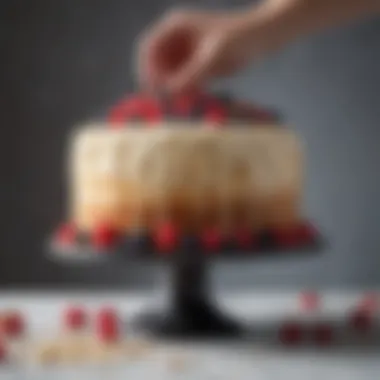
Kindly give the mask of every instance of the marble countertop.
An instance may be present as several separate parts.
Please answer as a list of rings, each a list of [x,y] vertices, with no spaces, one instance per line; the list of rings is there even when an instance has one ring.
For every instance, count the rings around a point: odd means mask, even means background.
[[[113,379],[147,379],[157,380],[177,379],[260,380],[283,379],[296,380],[315,379],[374,380],[380,376],[380,350],[375,348],[370,349],[348,348],[329,348],[317,350],[304,349],[290,350],[283,347],[265,346],[258,341],[224,344],[214,342],[185,344],[181,343],[171,344],[158,343],[156,354],[146,359],[127,362],[111,366],[92,366],[77,368],[62,367],[54,368],[27,367],[17,364],[0,367],[0,380],[15,379],[51,380],[58,379],[75,379],[92,380],[108,378]],[[46,328],[52,331],[59,328],[60,314],[67,303],[84,303],[90,308],[102,305],[114,305],[126,317],[131,316],[149,304],[160,303],[163,299],[158,295],[118,293],[0,293],[0,310],[14,308],[23,312],[26,316],[31,336]],[[251,293],[253,294],[223,294],[219,303],[237,317],[256,321],[258,327],[261,322],[271,320],[280,322],[284,317],[298,314],[297,294]],[[346,312],[358,299],[359,293],[349,293],[331,292],[324,295],[322,314],[334,315],[337,319],[344,318]],[[184,365],[180,371],[174,370],[168,364],[169,353],[181,353]]]

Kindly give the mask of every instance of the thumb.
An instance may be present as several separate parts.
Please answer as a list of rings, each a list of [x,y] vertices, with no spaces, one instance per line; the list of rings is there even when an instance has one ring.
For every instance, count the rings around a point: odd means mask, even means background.
[[[168,91],[176,93],[185,91],[191,88],[197,87],[203,84],[207,80],[214,68],[217,58],[219,50],[219,43],[209,40],[207,40],[196,49],[190,57],[190,58],[167,82]]]

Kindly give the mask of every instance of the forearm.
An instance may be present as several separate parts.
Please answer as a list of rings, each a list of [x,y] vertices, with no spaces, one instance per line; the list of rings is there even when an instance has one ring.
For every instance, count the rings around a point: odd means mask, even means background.
[[[380,14],[380,0],[268,0],[264,0],[261,4],[256,5],[245,12],[243,17],[248,28],[251,24],[253,29],[257,28],[257,23],[269,29],[273,27],[273,33],[282,33],[284,37],[289,39],[303,35],[318,32],[327,28],[343,26],[348,23],[356,21]]]
[[[313,33],[322,30],[333,27],[338,27],[376,15],[380,14],[380,0],[293,0],[294,4],[294,9],[289,11],[294,20],[301,34]],[[283,0],[271,0],[280,2]]]

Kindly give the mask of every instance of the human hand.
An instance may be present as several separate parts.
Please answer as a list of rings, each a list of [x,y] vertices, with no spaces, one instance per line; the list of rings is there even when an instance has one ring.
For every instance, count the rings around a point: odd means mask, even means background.
[[[207,82],[218,77],[232,74],[250,63],[252,59],[257,59],[269,52],[279,47],[290,38],[292,29],[287,27],[279,11],[281,7],[258,7],[251,11],[225,12],[209,11],[196,11],[186,10],[171,12],[163,17],[156,25],[149,29],[141,38],[138,45],[138,73],[141,84],[146,88],[153,89],[161,89],[171,92],[182,92],[201,87]]]
[[[138,41],[138,53],[137,60],[139,80],[145,88],[173,92],[182,92],[201,87],[217,77],[232,74],[254,60],[260,59],[268,53],[280,48],[299,36],[354,20],[380,12],[380,0],[264,0],[258,5],[237,11],[198,11],[186,10],[171,12],[150,28],[146,32]]]

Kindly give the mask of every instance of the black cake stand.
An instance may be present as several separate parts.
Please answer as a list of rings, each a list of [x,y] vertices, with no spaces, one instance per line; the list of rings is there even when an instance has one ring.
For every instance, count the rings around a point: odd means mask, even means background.
[[[233,242],[225,242],[218,249],[211,252],[204,249],[195,239],[184,238],[181,244],[171,253],[158,252],[149,236],[143,236],[124,238],[123,242],[115,248],[103,251],[94,249],[88,244],[79,241],[63,244],[54,238],[49,242],[48,249],[50,258],[68,264],[100,264],[105,261],[114,260],[119,263],[123,260],[142,260],[150,263],[166,261],[170,266],[171,272],[169,284],[170,288],[169,303],[164,311],[150,310],[139,315],[135,321],[138,329],[159,337],[168,338],[233,338],[248,333],[242,324],[225,314],[218,308],[216,300],[212,296],[208,279],[208,272],[214,260],[230,261],[260,259],[287,259],[295,256],[302,257],[308,257],[312,254],[320,251],[321,238],[313,227],[313,232],[301,241],[285,244],[283,239],[280,243],[271,232],[261,234],[255,241],[255,244],[240,250]]]
[[[184,237],[170,255],[158,252],[149,236],[141,235],[125,237],[119,247],[105,250],[95,250],[82,238],[62,244],[54,238],[49,243],[49,252],[52,258],[68,263],[99,263],[112,259],[121,259],[146,260],[154,262],[163,258],[170,263],[171,269],[169,307],[162,312],[154,311],[148,312],[138,317],[137,324],[143,329],[165,337],[234,337],[242,333],[243,329],[238,321],[232,320],[219,309],[211,295],[208,280],[208,272],[211,262],[219,258],[232,260],[262,258],[282,258],[291,257],[295,253],[299,253],[301,257],[317,251],[320,246],[320,239],[315,230],[295,242],[285,236],[280,236],[272,231],[263,232],[254,238],[254,243],[244,244],[244,250],[235,239],[224,241],[222,245],[211,252],[200,243],[198,237]],[[129,120],[139,119],[148,122],[164,119],[204,120],[214,123],[220,127],[232,120],[244,120],[252,124],[271,125],[280,121],[277,113],[242,103],[233,102],[227,94],[211,95],[201,94],[182,99],[150,98],[145,96],[122,99],[109,113],[107,120],[111,125],[126,127]]]

